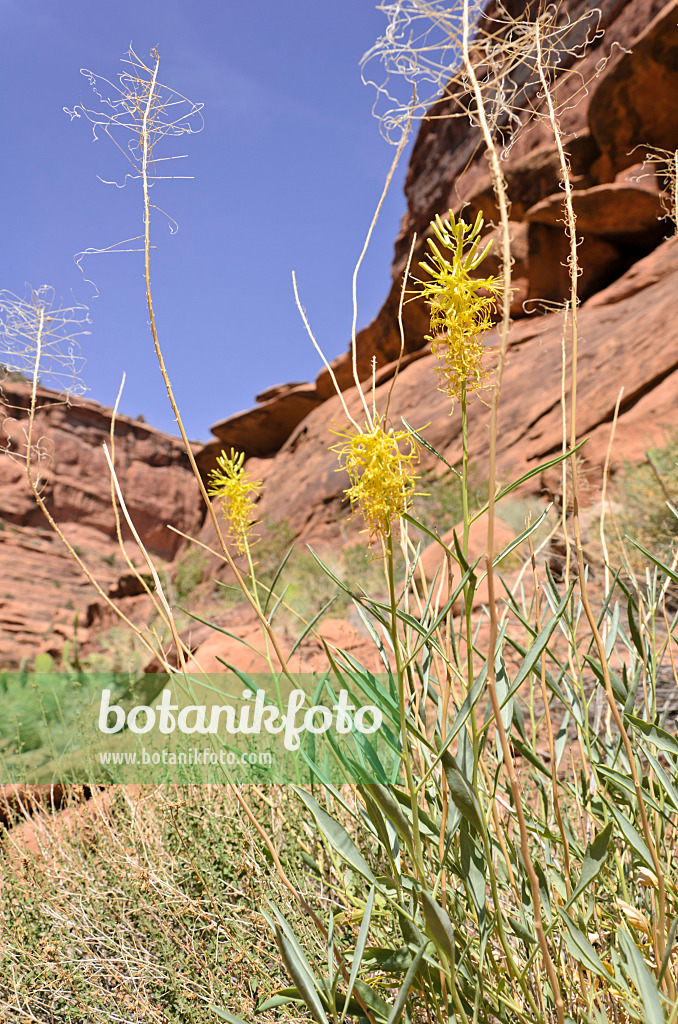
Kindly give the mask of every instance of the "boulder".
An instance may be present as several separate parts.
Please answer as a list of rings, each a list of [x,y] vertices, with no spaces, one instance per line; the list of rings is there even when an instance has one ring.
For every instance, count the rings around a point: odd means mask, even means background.
[[[304,386],[308,382],[300,381],[290,382],[277,385],[270,386],[255,396],[255,401],[261,404],[280,397],[297,388]]]
[[[422,551],[415,577],[416,585],[422,594],[433,586],[433,605],[441,608],[449,598],[448,562],[447,556],[440,544],[432,543]],[[474,574],[479,578],[486,575],[487,529],[487,517],[483,516],[470,525],[468,544],[468,561],[470,565],[479,560]],[[501,519],[496,516],[494,530],[494,549],[495,557],[515,539],[516,531]],[[489,597],[486,579],[482,578],[475,591],[473,601],[473,609],[488,604]],[[460,544],[463,536],[463,523],[459,523],[453,528],[444,533],[441,538],[444,545],[454,551],[454,538],[455,532]],[[462,575],[459,565],[452,561],[453,572],[452,579],[453,594]],[[462,608],[461,597],[453,605],[453,614],[458,615]],[[497,594],[503,593],[503,589],[497,580]]]
[[[209,475],[211,471],[217,467],[217,458],[226,447],[224,442],[217,439],[209,442],[201,448],[199,452],[195,455],[197,465],[205,484],[209,484]]]
[[[515,160],[508,161],[504,173],[511,206],[511,219],[521,221],[529,209],[558,189],[560,180],[560,165],[557,150],[550,144]],[[473,222],[480,211],[487,223],[498,220],[499,214],[489,173],[482,179],[478,181],[474,190],[463,199],[455,192],[451,192],[449,206],[456,213],[462,213],[467,222]]]
[[[232,448],[247,455],[265,458],[279,450],[295,428],[323,399],[314,384],[292,385],[288,390],[276,391],[275,395],[252,408],[214,424],[211,429],[221,443],[220,447],[228,451]],[[201,467],[206,463],[203,449]]]
[[[652,247],[661,240],[664,230],[660,222],[663,214],[659,191],[647,186],[635,185],[630,182],[618,181],[574,191],[572,197],[578,235],[583,235],[585,239],[591,235],[616,241]],[[526,211],[525,218],[531,224],[537,223],[557,227],[562,234],[564,215],[563,191],[545,198]]]
[[[65,395],[39,387],[33,437],[39,438],[41,490],[49,509],[59,523],[85,523],[110,543],[115,535],[115,518],[111,505],[111,480],[102,443],[110,444],[111,410],[87,400],[65,402]],[[178,548],[181,540],[166,527],[169,520],[182,531],[193,528],[200,510],[199,494],[182,442],[142,422],[118,414],[116,418],[114,458],[116,473],[129,512],[145,547],[162,558],[171,558]],[[27,484],[23,459],[31,388],[26,382],[3,382],[0,391],[0,416],[2,420],[0,479],[2,486],[0,517],[20,525],[47,525]],[[130,532],[123,521],[123,535],[130,538]],[[33,461],[34,474],[38,469],[38,460]]]
[[[528,239],[529,249],[529,270],[527,286],[527,311],[541,310],[543,304],[561,304],[570,297],[570,284],[568,262],[570,253],[568,240],[563,231],[562,225],[557,226],[536,222],[529,225]],[[578,260],[581,272],[578,287],[580,299],[585,299],[612,281],[623,265],[623,257],[619,248],[609,241],[592,235],[583,235],[578,250]]]
[[[581,272],[579,283],[580,298],[584,300],[606,286],[630,264],[657,245],[666,230],[661,221],[663,211],[655,180],[648,177],[640,183],[624,180],[573,191],[573,202],[579,243],[578,256]],[[529,300],[564,301],[569,295],[570,287],[568,269],[569,243],[564,231],[563,192],[545,198],[527,211],[525,216],[529,225],[528,256]]]

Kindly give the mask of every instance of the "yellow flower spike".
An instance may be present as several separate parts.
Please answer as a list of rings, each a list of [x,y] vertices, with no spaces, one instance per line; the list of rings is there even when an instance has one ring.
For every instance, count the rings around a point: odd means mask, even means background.
[[[262,481],[252,479],[244,469],[245,453],[238,453],[231,449],[231,453],[228,457],[223,449],[217,460],[218,468],[210,471],[208,492],[211,496],[219,498],[222,504],[222,513],[229,526],[229,532],[235,541],[239,554],[247,552],[248,540],[255,517],[255,508],[254,497],[258,496]]]
[[[330,450],[336,452],[352,483],[345,493],[350,501],[354,514],[361,514],[372,536],[387,537],[393,521],[409,510],[414,492],[415,477],[412,464],[419,458],[416,443],[407,431],[386,430],[379,416],[375,414],[373,421],[367,423],[365,430],[352,427],[345,431],[333,431],[342,441]]]
[[[432,279],[421,283],[423,296],[430,305],[430,322],[432,350],[438,359],[437,371],[443,379],[440,389],[453,399],[460,398],[464,388],[467,393],[487,387],[488,374],[482,364],[486,350],[482,342],[484,334],[492,327],[496,298],[501,291],[501,283],[494,277],[471,277],[489,251],[490,243],[480,252],[480,236],[483,226],[483,216],[479,213],[474,225],[468,225],[462,219],[456,220],[451,210],[446,221],[437,216],[430,224],[442,250],[448,250],[450,257],[444,254],[433,239],[428,240],[430,251],[427,261],[419,264]]]

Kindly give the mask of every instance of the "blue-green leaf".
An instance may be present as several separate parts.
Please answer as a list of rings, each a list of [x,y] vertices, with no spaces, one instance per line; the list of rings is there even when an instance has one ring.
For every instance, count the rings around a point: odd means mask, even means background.
[[[227,1024],[248,1024],[244,1020],[231,1014],[228,1011],[210,1004],[209,1010],[215,1014],[220,1019],[227,1022]]]
[[[646,866],[653,870],[654,864],[649,850],[644,841],[636,831],[628,820],[612,803],[608,801],[608,806],[610,811],[621,830],[626,840],[639,858]]]
[[[435,942],[453,962],[455,957],[455,945],[454,932],[451,920],[446,910],[434,900],[428,892],[422,890],[420,897],[425,920],[430,935]]]
[[[609,822],[596,836],[592,842],[587,847],[582,867],[581,875],[578,883],[567,904],[568,907],[586,888],[598,875],[605,863],[613,828],[613,823]]]
[[[628,714],[623,716],[652,743],[659,749],[674,756],[678,756],[678,740],[665,730],[633,715]]]
[[[585,935],[578,929],[569,916],[562,908],[558,908],[559,913],[566,926],[566,931],[564,935],[565,941],[571,956],[585,967],[608,981],[610,977],[594,948]]]
[[[376,881],[371,869],[354,843],[344,828],[322,808],[312,796],[298,787],[293,786],[294,791],[306,805],[313,815],[319,828],[330,844],[343,859],[347,863],[372,884]]]
[[[368,937],[374,903],[375,893],[375,886],[373,885],[370,891],[358,936],[354,953],[344,1008],[342,1013],[341,1020],[343,1022],[358,975]]]
[[[644,1024],[664,1024],[665,1020],[656,980],[648,968],[639,950],[631,936],[625,928],[621,927],[618,932],[619,947],[624,958],[629,975],[635,986],[641,999],[645,1013]]]
[[[401,987],[388,1019],[388,1024],[398,1024],[402,1017],[412,984],[418,972],[425,953],[428,942],[424,942],[417,952],[406,974]]]

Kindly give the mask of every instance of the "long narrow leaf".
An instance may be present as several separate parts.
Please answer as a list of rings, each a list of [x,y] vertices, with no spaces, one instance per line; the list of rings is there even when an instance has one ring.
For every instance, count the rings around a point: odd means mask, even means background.
[[[564,935],[565,941],[571,956],[578,962],[591,971],[608,981],[610,977],[594,948],[587,938],[573,922],[567,913],[561,908],[557,908],[566,928]]]
[[[299,1003],[303,1003],[303,999],[298,989],[294,985],[278,990],[267,999],[257,1005],[256,1014],[262,1013],[267,1011],[292,1002]]]
[[[448,786],[451,799],[464,818],[480,832],[484,833],[484,826],[481,809],[477,798],[471,786],[460,769],[454,756],[447,749],[441,758]]]
[[[410,434],[416,438],[421,445],[437,457],[452,472],[461,480],[462,478],[458,470],[447,461],[442,454],[437,451],[433,446],[402,417],[400,419]]]
[[[628,540],[640,551],[671,580],[678,585],[678,574],[668,565],[663,562],[649,551],[642,545],[631,538],[627,537]]]
[[[608,800],[608,807],[629,845],[644,864],[652,870],[654,865],[650,852],[644,841],[636,831],[628,820],[618,809],[612,802]]]
[[[354,953],[344,1007],[341,1017],[341,1023],[344,1020],[362,961],[369,932],[375,896],[375,886],[373,885],[370,891],[358,936]]]
[[[279,925],[275,923],[274,930],[277,945],[284,964],[291,978],[304,1000],[308,1009],[318,1024],[327,1024],[327,1018],[318,991],[320,984],[319,980],[315,978],[305,957],[299,955],[299,944],[290,942]]]
[[[403,513],[402,519],[422,532],[429,537],[432,541],[436,543],[448,554],[456,561],[456,555],[442,540],[439,535],[421,523],[416,519],[407,513]]]
[[[406,974],[388,1020],[388,1024],[398,1024],[402,1017],[410,991],[413,982],[420,968],[428,942],[424,942],[417,952]]]
[[[329,843],[343,859],[348,864],[374,885],[375,879],[373,872],[344,828],[321,807],[311,795],[293,785],[292,788],[306,805],[313,815],[319,828]]]
[[[295,545],[294,542],[287,551],[276,571],[268,592],[264,606],[264,614],[267,613],[269,602],[274,594],[277,583],[294,549]],[[271,613],[271,619],[273,616],[275,611],[275,607]],[[282,598],[280,598],[276,604],[276,606]]]
[[[381,809],[391,821],[393,825],[409,847],[410,851],[414,849],[412,832],[410,826],[397,801],[392,795],[389,789],[383,785],[375,784],[369,787],[371,795]]]
[[[585,438],[566,453],[562,453],[545,463],[543,463],[529,471],[518,479],[509,484],[495,495],[495,503],[515,490],[528,480],[557,465],[578,452],[589,439]],[[472,523],[483,515],[488,509],[488,504],[486,504],[469,520]]]
[[[654,745],[665,753],[678,757],[678,740],[668,732],[661,728],[632,715],[628,714],[623,717],[628,721]]]
[[[430,936],[453,963],[455,959],[455,942],[453,926],[447,911],[435,901],[428,892],[423,891],[420,896],[424,916]]]
[[[618,932],[619,947],[626,962],[627,969],[642,1002],[645,1015],[643,1024],[664,1024],[665,1018],[656,980],[651,973],[633,939],[626,929],[621,927]]]
[[[542,629],[534,641],[527,654],[508,693],[507,700],[513,696],[527,676],[534,670],[537,663],[548,644],[554,631],[565,611],[574,587],[573,582],[566,592],[553,615]]]
[[[306,625],[303,631],[294,642],[287,656],[289,660],[297,649],[312,630],[318,620],[322,618],[335,599],[334,597],[327,601],[323,606],[311,620]]]
[[[234,1016],[229,1012],[213,1005],[210,1005],[208,1009],[216,1015],[220,1019],[227,1022],[227,1024],[248,1024],[242,1018]]]
[[[587,848],[579,881],[566,906],[566,910],[574,901],[598,875],[606,862],[609,845],[613,827],[610,821],[596,836]]]
[[[495,555],[493,562],[493,566],[498,566],[513,550],[519,546],[536,531],[547,516],[551,508],[553,503],[549,503],[547,507],[535,521],[525,530],[510,542],[499,554]]]

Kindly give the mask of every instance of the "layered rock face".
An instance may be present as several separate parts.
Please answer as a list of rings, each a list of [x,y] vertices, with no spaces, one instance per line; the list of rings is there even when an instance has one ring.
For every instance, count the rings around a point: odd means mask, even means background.
[[[30,664],[37,653],[48,652],[58,658],[66,641],[83,643],[87,637],[88,611],[97,595],[37,506],[26,477],[25,453],[30,389],[27,383],[5,379],[0,386],[0,573],[0,668],[15,668],[26,658]],[[40,387],[33,436],[32,476],[39,474],[39,488],[48,509],[105,593],[119,591],[120,577],[129,573],[117,543],[115,517],[111,502],[111,480],[103,450],[104,441],[110,446],[111,410],[85,400],[69,406],[62,395]],[[181,539],[167,527],[168,522],[185,531],[194,530],[199,521],[199,492],[180,441],[140,422],[119,415],[115,427],[115,466],[127,507],[144,546],[160,562],[173,559]],[[122,534],[133,563],[142,566],[140,554],[123,520]]]
[[[580,436],[588,439],[581,452],[585,469],[597,480],[605,460],[615,406],[623,386],[613,457],[618,465],[621,459],[642,460],[647,447],[661,440],[667,428],[675,427],[678,404],[678,238],[671,238],[633,266],[622,278],[584,303],[579,314],[579,346],[578,423]],[[499,414],[498,469],[505,482],[558,454],[562,444],[561,375],[563,314],[559,312],[515,322],[511,332]],[[287,518],[294,533],[320,545],[340,542],[347,514],[344,493],[349,478],[337,470],[336,456],[329,449],[336,439],[331,431],[345,421],[340,399],[335,395],[305,419],[273,460],[251,460],[251,472],[264,480],[259,508],[264,519]],[[461,413],[439,389],[435,357],[426,351],[401,373],[390,398],[389,417],[397,424],[402,418],[416,428],[423,428],[426,439],[453,465],[461,459]],[[474,469],[481,477],[486,471],[489,435],[489,407],[477,398],[469,408],[469,445]],[[529,482],[533,492],[555,493],[560,487],[561,469]],[[387,374],[376,390],[376,406],[382,412],[389,397],[390,381]],[[355,388],[344,395],[351,415],[360,417],[361,403]],[[435,467],[435,458],[423,452],[422,467]],[[454,524],[443,522],[437,524],[441,533]],[[213,544],[209,525],[202,536]],[[497,339],[491,333],[487,340],[490,347]]]
[[[570,0],[560,7],[561,27],[587,14],[593,15],[566,36],[573,52],[559,51],[555,92],[565,146],[571,165],[580,249],[580,295],[584,300],[612,283],[639,259],[651,252],[668,232],[660,193],[665,182],[656,176],[654,165],[644,163],[648,146],[672,151],[678,147],[678,17],[674,0],[605,0],[597,6],[599,20],[582,0]],[[470,221],[481,211],[489,225],[498,215],[480,135],[459,112],[458,95],[453,91],[430,109],[431,119],[422,124],[413,147],[405,186],[407,208],[395,246],[393,285],[376,319],[357,336],[357,363],[361,381],[370,378],[373,358],[381,368],[397,358],[401,342],[397,316],[404,268],[414,232],[418,237],[412,266],[424,257],[431,219],[452,209]],[[512,314],[517,319],[568,297],[567,240],[563,230],[559,162],[552,130],[544,117],[544,100],[535,84],[520,86],[520,67],[513,75],[520,107],[532,112],[529,129],[518,135],[503,164],[511,205],[514,265]],[[217,439],[202,452],[200,462],[207,472],[221,447],[234,447],[256,457],[269,457],[285,443],[313,409],[335,393],[330,375],[325,368],[313,384],[295,384],[271,389],[257,398],[258,406],[214,425]],[[424,348],[428,326],[427,309],[421,301],[408,301],[403,310],[406,354]],[[342,389],[353,387],[350,353],[335,358],[332,367]],[[504,6],[517,17],[538,5],[513,2]],[[591,42],[581,58],[581,44],[587,33]],[[492,7],[487,22],[495,28]]]

